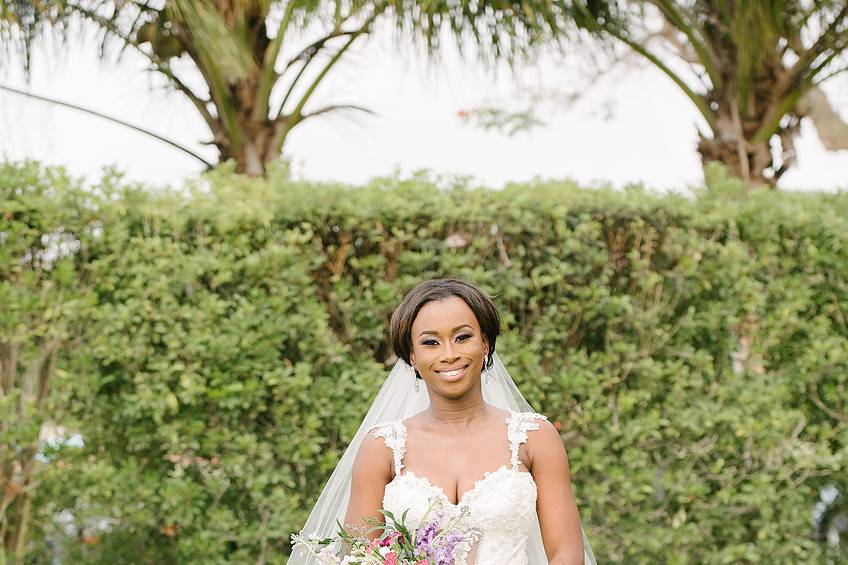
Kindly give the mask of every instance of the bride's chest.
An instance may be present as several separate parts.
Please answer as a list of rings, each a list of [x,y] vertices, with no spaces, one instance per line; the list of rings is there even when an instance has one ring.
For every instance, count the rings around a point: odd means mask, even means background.
[[[411,525],[418,523],[426,516],[432,516],[436,508],[449,515],[456,514],[463,505],[469,509],[472,525],[492,533],[497,530],[512,531],[524,531],[532,521],[535,510],[537,494],[536,486],[530,473],[502,467],[497,470],[487,473],[459,498],[456,504],[452,503],[441,488],[433,484],[425,477],[408,472],[395,477],[384,489],[383,507],[399,517],[407,511],[406,524]]]

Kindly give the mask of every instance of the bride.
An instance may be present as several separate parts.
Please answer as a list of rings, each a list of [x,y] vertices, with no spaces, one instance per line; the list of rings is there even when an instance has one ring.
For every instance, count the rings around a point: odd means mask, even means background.
[[[501,323],[493,301],[476,287],[455,278],[427,280],[408,293],[393,313],[390,326],[390,342],[398,360],[302,529],[305,534],[334,535],[338,519],[351,529],[363,527],[369,518],[382,521],[381,508],[414,524],[422,518],[434,499],[448,515],[465,508],[473,527],[482,533],[473,552],[478,565],[569,565],[596,563],[581,528],[571,484],[567,456],[557,429],[542,415],[532,412],[494,352]],[[296,549],[287,563],[297,565],[316,562],[305,552]]]

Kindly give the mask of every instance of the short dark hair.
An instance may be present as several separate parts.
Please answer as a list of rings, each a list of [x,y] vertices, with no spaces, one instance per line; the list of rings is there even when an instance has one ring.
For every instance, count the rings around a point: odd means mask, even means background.
[[[396,356],[410,364],[410,355],[412,351],[412,325],[420,309],[428,303],[441,301],[454,296],[461,298],[470,307],[476,318],[488,345],[488,355],[483,367],[490,369],[493,365],[493,357],[495,350],[496,339],[500,331],[500,316],[492,299],[481,290],[467,282],[454,277],[446,277],[422,282],[408,292],[392,314],[389,331],[389,341]]]

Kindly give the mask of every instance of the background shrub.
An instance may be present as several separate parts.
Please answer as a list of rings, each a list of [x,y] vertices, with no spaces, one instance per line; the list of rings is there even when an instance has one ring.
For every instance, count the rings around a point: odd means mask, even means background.
[[[848,235],[846,195],[752,192],[713,169],[698,197],[658,196],[636,186],[620,192],[542,181],[491,191],[425,177],[378,179],[363,188],[294,182],[281,171],[266,180],[246,180],[223,168],[181,191],[156,192],[107,179],[90,191],[101,196],[99,234],[87,253],[83,278],[91,282],[96,304],[80,316],[86,336],[79,346],[65,350],[60,367],[69,374],[64,408],[86,443],[57,449],[39,494],[32,560],[58,554],[74,562],[194,563],[277,562],[286,559],[289,535],[298,529],[393,362],[386,339],[390,311],[408,289],[424,278],[453,274],[477,283],[495,297],[506,324],[497,349],[528,401],[558,425],[568,450],[583,523],[601,562],[672,563],[838,562],[846,553],[822,539],[834,517],[845,513],[848,340]],[[19,166],[7,164],[0,176],[7,179]]]

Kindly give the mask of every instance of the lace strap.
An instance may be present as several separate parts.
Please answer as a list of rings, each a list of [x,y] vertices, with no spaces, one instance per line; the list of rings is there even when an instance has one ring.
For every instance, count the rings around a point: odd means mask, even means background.
[[[511,469],[518,469],[520,464],[519,455],[519,446],[527,441],[529,431],[540,429],[540,424],[533,420],[547,420],[547,417],[541,414],[528,412],[512,412],[511,416],[506,420],[508,427],[508,437],[511,454]]]
[[[394,472],[396,476],[400,474],[400,470],[404,467],[402,461],[405,454],[406,430],[404,424],[399,420],[379,425],[374,427],[373,436],[383,438],[385,443],[393,451]]]

